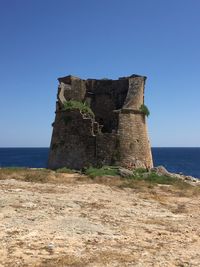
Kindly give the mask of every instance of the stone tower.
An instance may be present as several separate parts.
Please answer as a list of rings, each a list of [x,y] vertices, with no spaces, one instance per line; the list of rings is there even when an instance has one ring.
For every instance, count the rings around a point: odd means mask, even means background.
[[[53,131],[49,156],[48,167],[54,169],[64,167],[75,169],[80,169],[90,166],[115,165],[119,165],[130,169],[135,168],[149,168],[153,167],[151,150],[149,142],[145,114],[141,111],[141,107],[144,103],[144,88],[146,77],[135,75],[119,78],[118,80],[102,79],[101,80],[91,79],[84,80],[73,76],[68,76],[58,79],[59,83],[57,97],[55,121],[53,124]]]

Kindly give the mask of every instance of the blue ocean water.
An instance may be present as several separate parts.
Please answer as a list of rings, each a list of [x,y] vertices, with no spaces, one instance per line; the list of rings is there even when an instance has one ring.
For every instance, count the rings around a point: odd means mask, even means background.
[[[155,166],[162,165],[166,167],[169,171],[177,173],[182,173],[186,175],[189,175],[200,178],[200,148],[152,148],[152,152]],[[39,168],[46,167],[47,165],[48,156],[49,148],[0,148],[0,167],[28,167]]]
[[[194,148],[196,147],[188,148],[178,148],[172,147],[174,148],[152,148],[152,153],[154,161],[154,165],[156,166],[163,165],[168,170],[171,172],[178,173],[182,173],[186,175],[190,175],[194,177],[200,178],[200,147]]]
[[[0,148],[0,167],[25,167],[40,168],[44,168],[47,166],[47,162],[48,158],[49,148]]]

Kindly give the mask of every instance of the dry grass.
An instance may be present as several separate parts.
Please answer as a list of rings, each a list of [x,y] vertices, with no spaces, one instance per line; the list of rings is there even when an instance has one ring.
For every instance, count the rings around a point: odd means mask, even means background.
[[[81,258],[77,256],[69,255],[63,257],[55,258],[57,259],[46,260],[40,265],[35,265],[35,267],[55,267],[53,266],[62,267],[68,266],[71,267],[77,267],[98,266],[98,263],[102,264],[105,266],[114,266],[117,261],[118,265],[119,263],[123,264],[120,266],[124,266],[124,264],[132,264],[136,262],[136,258],[134,254],[126,253],[120,253],[114,250],[114,249],[111,251],[101,251],[97,252],[95,256],[88,254],[87,258]]]
[[[4,211],[6,215],[1,222],[7,227],[3,239],[6,245],[1,248],[7,252],[3,255],[9,255],[7,266],[16,266],[11,264],[20,260],[20,266],[51,267],[55,266],[62,267],[67,266],[76,267],[107,266],[135,266],[141,259],[143,251],[147,251],[145,262],[149,262],[152,266],[155,262],[154,256],[157,250],[162,250],[169,254],[169,259],[164,259],[161,254],[161,259],[164,263],[169,262],[168,266],[173,266],[175,259],[183,257],[186,251],[185,247],[195,246],[188,253],[188,257],[198,257],[199,245],[198,241],[199,231],[199,196],[195,198],[200,192],[199,188],[182,182],[170,185],[162,185],[141,180],[127,179],[108,176],[90,178],[79,173],[60,173],[43,169],[0,169],[0,179],[16,179],[20,181],[30,181],[26,183],[11,181],[3,181],[1,185],[3,202],[7,197],[7,207]],[[79,232],[79,223],[74,235],[69,235],[72,226],[64,219],[72,217],[80,219],[80,226],[86,224],[89,228]],[[27,236],[27,222],[31,233],[38,229],[39,235]],[[49,239],[55,244],[55,249],[48,250]],[[15,227],[10,227],[9,223],[13,217],[16,222]],[[93,223],[102,227],[93,232]],[[4,265],[6,259],[1,259]],[[89,227],[87,221],[92,222]],[[165,246],[168,241],[169,247]],[[48,192],[56,194],[49,195]],[[76,219],[74,224],[76,228]],[[20,218],[20,226],[18,223]]]
[[[81,267],[88,266],[86,265],[90,262],[88,260],[79,258],[75,256],[69,255],[65,255],[67,256],[60,257],[53,259],[48,260],[48,259],[43,261],[40,265],[35,265],[35,267],[55,267],[53,266],[60,267],[68,266],[71,267]]]
[[[193,186],[181,180],[176,180],[176,182],[170,185],[159,185],[155,183],[151,183],[150,181],[141,180],[129,179],[122,178],[118,176],[109,176],[111,175],[103,176],[98,176],[93,178],[77,173],[58,172],[46,169],[39,169],[17,168],[0,168],[0,180],[9,179],[14,179],[28,182],[45,183],[65,184],[74,183],[93,183],[104,184],[110,186],[119,188],[123,190],[125,188],[130,188],[137,192],[144,193],[144,197],[149,197],[158,201],[161,203],[165,203],[165,195],[174,195],[180,197],[194,197],[200,194],[200,186]]]
[[[49,177],[50,171],[49,171],[45,169],[36,169],[18,168],[3,168],[1,169],[0,170],[0,178],[1,180],[6,179],[13,179],[25,181],[30,182],[47,182]]]
[[[0,171],[0,180],[9,179],[14,179],[28,182],[45,183],[57,183],[55,184],[64,183],[70,183],[78,181],[84,181],[86,177],[77,173],[56,172],[51,170],[45,169],[38,169],[18,168],[1,168]]]

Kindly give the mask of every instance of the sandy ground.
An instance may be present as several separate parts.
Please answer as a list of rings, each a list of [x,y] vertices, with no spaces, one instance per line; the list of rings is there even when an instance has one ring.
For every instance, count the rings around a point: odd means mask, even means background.
[[[169,186],[158,186],[152,189],[142,190],[127,188],[120,189],[120,187],[82,181],[73,181],[73,174],[65,174],[70,182],[66,184],[38,183],[19,181],[12,179],[0,180],[0,266],[41,266],[49,266],[100,267],[111,266],[115,267],[130,266],[158,266],[162,267],[177,266],[181,267],[194,266],[200,266],[200,196],[185,196],[184,194],[171,192]]]

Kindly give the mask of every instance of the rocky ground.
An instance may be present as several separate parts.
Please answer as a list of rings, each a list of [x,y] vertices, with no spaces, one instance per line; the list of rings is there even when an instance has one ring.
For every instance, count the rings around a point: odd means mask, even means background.
[[[44,183],[26,182],[32,178],[16,180],[16,174],[8,174],[1,175],[0,186],[0,266],[10,267],[25,266],[50,267],[54,266],[93,267],[100,267],[111,266],[115,267],[132,266],[158,266],[162,267],[177,266],[181,267],[192,266],[200,266],[200,193],[192,188],[179,189],[166,185],[153,186],[140,184],[132,188],[122,187],[118,179],[113,182],[114,178],[108,177],[103,180],[91,180],[78,174],[56,174],[61,176],[60,182],[55,183],[54,178]]]

